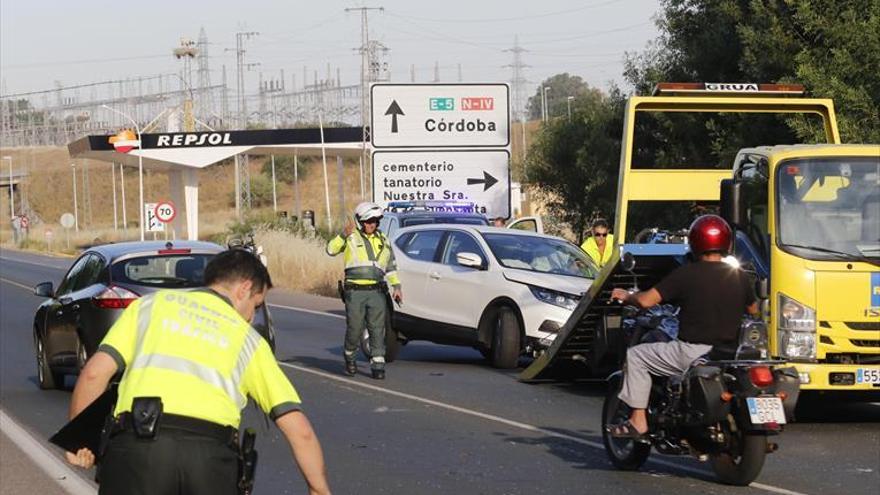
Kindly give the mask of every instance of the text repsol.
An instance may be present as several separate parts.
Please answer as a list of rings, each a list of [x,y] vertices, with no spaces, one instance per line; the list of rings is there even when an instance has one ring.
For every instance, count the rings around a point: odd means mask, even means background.
[[[231,145],[231,135],[228,133],[212,133],[190,134],[182,134],[160,135],[157,142],[157,147],[201,146]]]
[[[436,120],[432,118],[425,121],[425,129],[429,132],[495,132],[497,128],[495,121],[485,122],[480,119],[472,120],[467,120],[463,118],[457,121],[447,122],[443,119]]]

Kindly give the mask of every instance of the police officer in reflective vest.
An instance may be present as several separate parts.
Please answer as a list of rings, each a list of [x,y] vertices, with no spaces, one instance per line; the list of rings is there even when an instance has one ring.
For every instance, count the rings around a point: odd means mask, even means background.
[[[119,318],[81,372],[72,396],[69,414],[73,419],[102,393],[117,370],[124,369],[113,419],[106,428],[110,436],[101,459],[100,494],[240,494],[241,471],[237,434],[242,412],[250,396],[280,428],[306,481],[311,494],[329,494],[321,445],[302,409],[299,396],[278,365],[267,342],[248,324],[272,284],[269,274],[258,258],[246,251],[235,249],[218,254],[205,268],[206,289],[196,291],[162,290],[134,301]],[[68,462],[88,469],[95,461],[95,453],[85,448],[67,455]]]
[[[369,333],[369,343],[371,358],[371,374],[374,379],[385,379],[385,324],[387,307],[385,278],[392,287],[392,298],[399,303],[403,301],[393,253],[389,241],[377,227],[382,217],[382,208],[375,203],[365,202],[357,206],[354,213],[357,230],[349,223],[345,226],[344,237],[339,234],[327,243],[327,253],[332,256],[344,253],[345,268],[344,297],[347,319],[347,328],[344,345],[345,372],[350,376],[357,374],[356,355],[360,339],[366,326]]]

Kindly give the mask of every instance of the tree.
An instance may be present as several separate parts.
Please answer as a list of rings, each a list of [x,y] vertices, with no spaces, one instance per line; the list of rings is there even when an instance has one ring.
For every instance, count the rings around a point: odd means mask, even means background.
[[[527,112],[529,120],[541,119],[542,113],[541,92],[543,88],[547,88],[547,106],[550,116],[558,117],[567,115],[567,97],[572,95],[576,99],[591,93],[598,93],[598,90],[592,88],[579,76],[574,76],[567,73],[560,73],[545,79],[538,87],[535,94],[528,99],[527,106]]]
[[[610,97],[592,89],[584,92],[572,104],[572,119],[553,119],[542,127],[530,149],[527,157],[529,182],[538,192],[552,216],[567,224],[580,241],[591,220],[596,216],[613,217],[617,191],[617,178],[623,111],[623,97],[615,91]]]
[[[662,34],[647,51],[628,57],[625,75],[639,93],[646,94],[660,81],[797,82],[804,84],[811,96],[830,98],[835,101],[842,140],[846,142],[880,142],[880,35],[880,0],[764,0],[664,0],[658,23]],[[774,142],[753,142],[749,144],[774,144],[800,141],[809,142],[821,139],[821,128],[801,118],[783,119],[790,138],[775,130],[769,136],[749,122],[742,123],[746,127],[716,126],[735,138],[750,130],[756,135],[782,140]],[[733,145],[720,145],[715,148],[732,149]]]

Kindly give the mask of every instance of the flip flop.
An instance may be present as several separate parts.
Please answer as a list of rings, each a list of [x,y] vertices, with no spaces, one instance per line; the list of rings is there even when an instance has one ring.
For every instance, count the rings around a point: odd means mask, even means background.
[[[628,420],[619,424],[606,426],[606,431],[610,433],[613,438],[626,438],[638,441],[645,441],[647,437],[647,433],[640,433],[631,422]]]

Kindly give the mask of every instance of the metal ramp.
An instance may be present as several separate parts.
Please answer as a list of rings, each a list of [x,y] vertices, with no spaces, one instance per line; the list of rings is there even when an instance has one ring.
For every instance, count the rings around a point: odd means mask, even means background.
[[[622,305],[609,302],[613,288],[631,289],[634,283],[642,290],[652,287],[664,276],[685,261],[688,247],[682,244],[628,244],[621,247],[620,254],[605,266],[586,294],[581,299],[568,321],[564,324],[551,347],[519,374],[519,380],[527,382],[604,378],[610,372],[619,368],[625,352],[625,343],[621,335],[620,324]],[[626,272],[620,265],[620,257],[624,251],[632,253],[637,261],[634,273]]]

